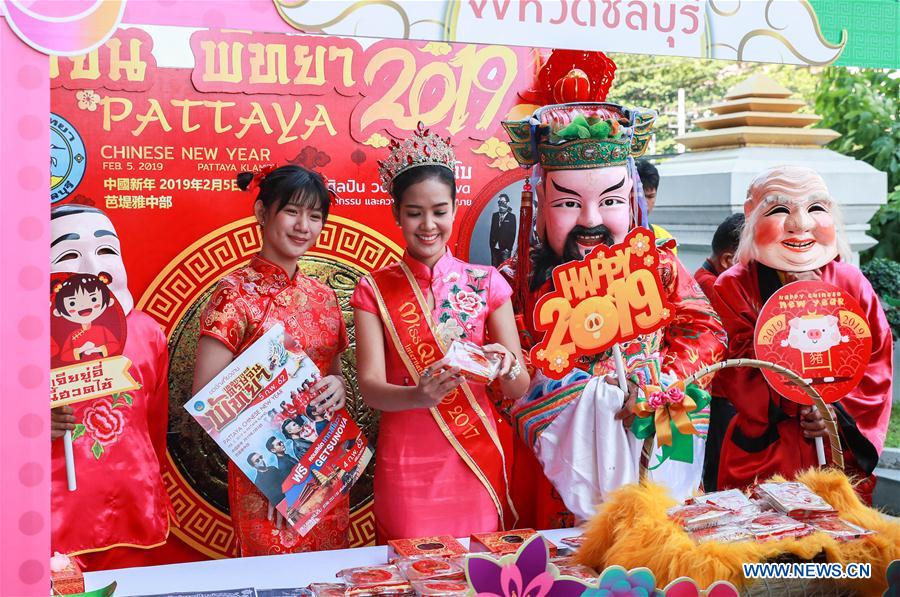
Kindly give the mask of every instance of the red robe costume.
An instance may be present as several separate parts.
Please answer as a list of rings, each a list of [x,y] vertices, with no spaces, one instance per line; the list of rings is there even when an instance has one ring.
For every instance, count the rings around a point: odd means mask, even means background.
[[[712,398],[710,406],[710,424],[706,444],[703,481],[705,491],[709,492],[718,490],[718,469],[722,443],[729,423],[734,415],[734,407],[724,398],[725,390],[721,385],[717,374],[713,380],[710,391]],[[708,258],[694,274],[695,279],[711,303],[715,292],[714,286],[719,274]]]
[[[123,353],[131,362],[130,374],[141,387],[116,398],[109,396],[72,405],[76,422],[73,445],[78,490],[68,492],[63,441],[53,441],[51,448],[51,509],[52,515],[51,550],[78,556],[87,571],[169,562],[164,558],[157,562],[153,548],[165,544],[169,531],[169,512],[174,513],[162,479],[160,465],[166,455],[166,434],[168,419],[168,355],[166,339],[158,324],[143,312],[132,310],[127,317],[127,336]]]
[[[723,387],[739,389],[728,396],[738,412],[727,430],[721,456],[718,476],[720,488],[742,488],[777,473],[790,477],[806,468],[818,466],[814,441],[803,437],[797,414],[800,405],[780,397],[767,383],[761,371],[748,368],[729,368],[716,374]],[[892,376],[892,338],[890,328],[874,290],[857,267],[834,260],[822,268],[822,281],[843,289],[856,299],[865,314],[872,333],[872,355],[865,375],[859,385],[844,398],[834,404],[839,426],[847,473],[865,479],[857,490],[863,498],[870,501],[874,483],[873,471],[882,450],[891,408]],[[728,358],[754,358],[754,330],[761,307],[782,284],[776,271],[758,263],[734,266],[721,275],[715,285],[714,304],[725,325],[729,340]]]
[[[698,268],[694,274],[694,278],[697,282],[706,296],[711,302],[714,291],[714,286],[718,275],[719,275],[715,268],[707,258],[699,269]]]
[[[703,367],[719,361],[724,357],[726,339],[720,320],[690,274],[668,248],[660,247],[660,276],[667,299],[675,308],[675,317],[662,331],[660,351],[662,372],[683,378]],[[513,496],[519,516],[518,526],[544,529],[574,526],[574,517],[546,477],[532,449],[518,436],[515,442],[513,481]],[[523,346],[526,350],[541,340],[535,329],[532,318],[536,301],[551,288],[550,282],[526,296],[524,317]],[[611,358],[592,363],[590,372],[593,376],[614,374],[614,364]],[[500,271],[514,280],[515,265],[512,260]],[[709,380],[705,377],[698,385],[705,387]]]

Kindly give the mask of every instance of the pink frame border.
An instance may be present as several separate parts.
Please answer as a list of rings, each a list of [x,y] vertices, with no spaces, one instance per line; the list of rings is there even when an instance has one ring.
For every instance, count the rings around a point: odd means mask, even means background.
[[[5,10],[0,10],[0,158],[3,185],[0,196],[0,278],[4,281],[0,303],[0,423],[0,545],[0,595],[44,597],[49,594],[50,518],[50,457],[48,396],[49,354],[49,318],[46,306],[49,284],[49,170],[47,166],[49,127],[49,58],[21,41],[6,22]],[[128,2],[121,22],[198,27],[235,27],[271,32],[294,31],[280,18],[272,0],[242,0],[239,7],[234,3],[205,0],[139,0]],[[67,31],[48,32],[41,27],[31,28],[47,38],[38,42],[47,45],[94,39],[100,33],[88,20],[72,23]],[[35,13],[58,17],[76,14],[94,3],[88,0],[63,3],[44,1],[22,3]]]
[[[46,166],[47,159],[49,114],[48,57],[28,47],[2,22],[0,32],[0,59],[2,79],[0,87],[0,169],[3,181],[0,214],[0,275],[4,288],[0,302],[0,375],[3,381],[0,410],[0,484],[4,489],[0,498],[0,532],[3,558],[0,562],[0,593],[7,595],[47,595],[49,590],[50,484],[50,458],[48,394],[49,346],[47,298],[49,278],[49,170]]]

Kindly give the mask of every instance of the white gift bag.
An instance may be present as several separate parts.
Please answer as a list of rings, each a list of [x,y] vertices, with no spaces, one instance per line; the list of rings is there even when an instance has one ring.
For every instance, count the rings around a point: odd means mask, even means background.
[[[535,450],[545,474],[561,496],[565,505],[579,521],[587,520],[595,514],[596,505],[602,502],[609,493],[625,484],[637,482],[639,478],[640,459],[643,442],[625,429],[621,421],[615,419],[615,414],[623,407],[624,395],[618,387],[608,384],[599,378],[591,378],[581,395],[565,408],[541,434],[536,442]]]

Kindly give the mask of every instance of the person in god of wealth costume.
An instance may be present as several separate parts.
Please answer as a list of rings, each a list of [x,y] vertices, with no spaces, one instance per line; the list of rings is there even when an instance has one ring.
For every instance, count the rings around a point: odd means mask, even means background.
[[[594,515],[595,506],[611,491],[624,484],[638,481],[643,439],[635,436],[633,426],[626,429],[635,401],[644,403],[652,392],[721,359],[726,343],[721,323],[697,284],[671,251],[673,240],[660,247],[659,273],[666,299],[675,307],[674,317],[665,327],[623,347],[630,398],[605,378],[616,371],[612,350],[579,359],[574,369],[560,380],[551,380],[536,371],[529,393],[507,409],[523,445],[516,445],[514,479],[516,505],[525,523],[541,529],[568,526]],[[519,307],[526,346],[534,346],[540,339],[533,320],[535,305],[541,296],[552,290],[551,270],[556,266],[582,258],[598,244],[621,243],[631,228],[646,224],[646,209],[633,157],[644,153],[656,113],[609,103],[571,103],[542,107],[528,120],[504,122],[515,158],[522,166],[535,166],[534,178],[538,193],[535,241],[523,265],[522,253],[500,269],[525,294]],[[690,415],[697,435],[688,435],[678,462],[670,458],[671,452],[654,449],[650,477],[667,485],[679,500],[700,486],[707,409],[698,408]],[[653,415],[634,420],[643,429],[642,438],[652,433]]]
[[[166,435],[168,419],[168,355],[166,339],[160,327],[151,317],[133,308],[134,301],[127,287],[127,277],[115,228],[104,212],[89,206],[69,204],[51,210],[51,272],[106,273],[112,278],[109,287],[126,315],[127,333],[123,354],[131,361],[130,374],[141,387],[113,400],[111,396],[80,402],[52,411],[51,418],[55,421],[62,416],[73,433],[73,445],[78,489],[68,492],[63,442],[60,438],[52,442],[51,551],[78,556],[86,571],[169,563],[163,549],[155,549],[166,543],[169,532],[169,517],[174,511],[163,483],[160,466],[166,455]]]
[[[873,288],[858,268],[848,263],[849,249],[841,226],[839,208],[818,172],[802,166],[783,166],[764,171],[751,183],[744,206],[746,220],[736,256],[739,263],[720,275],[715,284],[714,304],[724,323],[729,337],[728,358],[754,358],[754,329],[762,306],[782,285],[799,280],[820,280],[850,293],[865,313],[872,337],[872,355],[861,382],[849,394],[833,404],[843,447],[846,473],[862,481],[855,487],[861,498],[870,503],[875,480],[872,474],[882,450],[891,410],[892,380],[892,333]],[[813,439],[804,436],[804,428],[824,430],[818,411],[783,398],[769,385],[759,369],[731,368],[717,372],[717,383],[736,392],[728,396],[738,411],[724,437],[719,469],[719,488],[742,488],[778,473],[790,477],[818,463]]]

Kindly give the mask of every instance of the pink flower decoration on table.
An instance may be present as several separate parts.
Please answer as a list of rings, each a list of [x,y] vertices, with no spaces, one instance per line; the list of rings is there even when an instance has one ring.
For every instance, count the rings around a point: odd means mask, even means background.
[[[541,536],[537,535],[529,539],[514,556],[507,556],[498,561],[488,556],[476,555],[469,556],[467,563],[467,577],[477,597],[579,597],[591,586],[580,581],[569,579],[557,579],[547,570],[548,560],[547,548]]]

